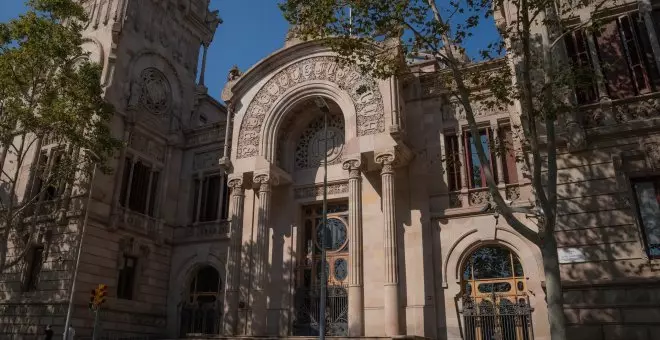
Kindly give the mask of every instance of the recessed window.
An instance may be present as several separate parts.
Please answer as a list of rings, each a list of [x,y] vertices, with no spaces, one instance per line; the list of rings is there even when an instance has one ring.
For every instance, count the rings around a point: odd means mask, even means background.
[[[118,279],[117,292],[117,297],[120,299],[133,300],[133,293],[135,282],[135,278],[137,262],[137,258],[130,256],[124,255],[122,261],[122,265],[119,271]]]
[[[33,246],[28,255],[28,258],[24,283],[24,291],[33,291],[37,289],[38,282],[39,276],[41,272],[43,260],[44,248],[43,246]]]
[[[133,211],[148,215],[153,217],[157,198],[159,179],[159,172],[147,165],[139,161],[135,162],[126,157],[123,176],[122,187],[120,194],[120,202],[121,206],[126,207]]]
[[[633,187],[637,204],[638,219],[640,223],[647,252],[650,258],[660,258],[660,177],[653,177],[655,178],[637,180],[633,182]]]

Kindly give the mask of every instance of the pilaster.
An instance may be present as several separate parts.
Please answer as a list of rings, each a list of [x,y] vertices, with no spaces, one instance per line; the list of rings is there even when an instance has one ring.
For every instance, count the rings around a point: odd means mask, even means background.
[[[226,267],[225,303],[223,317],[223,333],[228,336],[238,334],[238,314],[240,273],[241,263],[242,233],[244,201],[243,174],[239,175],[230,175],[227,182],[231,190],[230,215],[230,245]]]
[[[349,336],[356,337],[364,335],[364,310],[363,265],[362,219],[361,176],[362,159],[359,155],[358,157],[345,160],[343,164],[343,169],[349,171],[349,178],[348,182],[349,190],[349,263],[349,274],[348,278],[349,282],[348,292],[349,296],[348,313],[348,324]]]
[[[267,283],[269,238],[269,227],[271,199],[271,187],[277,180],[268,173],[256,173],[253,179],[253,183],[257,186],[258,194],[258,210],[257,231],[253,255],[254,259],[253,276],[250,304],[251,304],[251,335],[265,335],[266,331],[267,311],[267,299],[265,287]]]
[[[376,154],[375,161],[382,166],[381,172],[382,190],[382,207],[384,219],[383,227],[384,227],[383,245],[384,249],[384,314],[386,327],[385,332],[386,336],[394,336],[401,335],[399,298],[400,294],[399,283],[399,275],[397,245],[397,226],[395,196],[395,166],[402,165],[407,160],[405,154],[401,154],[395,151],[388,151]]]

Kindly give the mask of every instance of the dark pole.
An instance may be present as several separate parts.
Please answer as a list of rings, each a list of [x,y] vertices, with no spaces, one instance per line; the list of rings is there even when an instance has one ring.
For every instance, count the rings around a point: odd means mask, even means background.
[[[325,267],[326,269],[326,234],[328,226],[327,225],[327,164],[328,142],[328,135],[327,131],[328,119],[328,113],[329,109],[322,98],[318,98],[320,104],[319,106],[324,114],[324,136],[325,140],[324,155],[324,171],[323,194],[323,213],[322,222],[321,245],[321,254],[320,299],[319,322],[319,340],[325,340],[325,328],[326,324],[325,315],[326,307],[327,281]]]

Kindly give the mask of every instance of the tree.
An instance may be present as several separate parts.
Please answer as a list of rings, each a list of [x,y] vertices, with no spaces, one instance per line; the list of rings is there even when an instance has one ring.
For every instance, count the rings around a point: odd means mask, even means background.
[[[0,274],[21,262],[33,245],[39,224],[37,218],[45,215],[60,223],[66,220],[67,212],[75,202],[76,197],[84,195],[84,179],[89,173],[93,163],[100,165],[99,169],[107,171],[103,164],[120,144],[111,136],[109,125],[113,112],[113,107],[104,101],[100,66],[89,61],[83,49],[82,24],[86,20],[83,8],[73,0],[29,0],[27,13],[0,26],[0,186],[2,190],[0,201]],[[55,152],[45,153],[41,149],[53,145]],[[93,155],[93,162],[88,155]]]
[[[506,220],[512,228],[539,247],[543,257],[550,328],[553,340],[566,339],[566,329],[555,230],[557,211],[557,125],[565,121],[575,147],[584,140],[584,133],[574,119],[577,103],[574,91],[591,83],[595,75],[587,68],[581,69],[567,61],[563,37],[579,29],[597,29],[597,23],[590,19],[576,26],[567,27],[562,19],[600,10],[605,1],[495,0],[442,1],[426,0],[288,0],[280,4],[285,17],[292,25],[293,35],[304,40],[321,40],[336,52],[340,61],[357,65],[364,71],[380,78],[405,75],[409,70],[404,59],[425,57],[436,62],[446,89],[463,106],[471,135],[479,136],[475,115],[475,101],[490,107],[520,104],[521,116],[512,118],[522,148],[518,154],[528,172],[536,201],[531,208],[514,208],[509,205],[499,192],[482,143],[475,143],[477,154],[484,171],[492,203],[488,205]],[[470,61],[462,56],[475,35],[490,31],[486,25],[494,22],[493,17],[498,17],[497,37],[491,41],[477,40],[478,59],[489,62],[504,57],[509,67],[488,73],[480,72],[480,68],[469,67]],[[519,213],[534,217],[536,229],[522,222]],[[479,97],[473,92],[485,88],[489,91],[487,98]]]

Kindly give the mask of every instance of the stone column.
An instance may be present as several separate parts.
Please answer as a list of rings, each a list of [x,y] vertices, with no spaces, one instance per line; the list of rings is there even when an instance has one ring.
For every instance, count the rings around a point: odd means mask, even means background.
[[[361,159],[352,159],[343,162],[343,168],[349,171],[349,179],[348,183],[349,189],[349,235],[348,233],[349,245],[348,278],[349,279],[348,296],[348,320],[349,336],[354,337],[364,336],[364,313],[363,278],[362,222],[361,181]]]
[[[397,246],[397,228],[395,200],[395,190],[394,163],[395,157],[393,153],[384,153],[376,156],[376,162],[382,165],[381,175],[382,185],[382,207],[384,219],[384,233],[383,238],[385,278],[384,279],[384,316],[385,332],[386,336],[396,336],[401,334],[399,323],[400,322],[398,265]]]
[[[251,304],[251,309],[252,315],[250,320],[251,324],[250,328],[253,335],[265,335],[266,331],[267,311],[267,300],[265,287],[267,283],[269,239],[269,222],[272,178],[267,174],[256,174],[253,181],[258,187],[258,210],[257,233],[253,251],[254,263],[252,279]]]
[[[498,125],[495,121],[491,123],[491,128],[493,135],[494,145],[491,145],[490,148],[495,147],[501,147],[500,150],[491,150],[491,157],[496,157],[495,162],[490,162],[496,166],[496,171],[498,178],[498,182],[497,186],[502,197],[506,197],[506,185],[504,177],[504,164],[506,164],[504,160],[507,151],[503,146],[505,142],[503,139],[506,136],[501,136]],[[498,152],[501,150],[505,152],[502,153]]]
[[[468,192],[467,165],[468,167],[467,158],[470,151],[465,149],[465,137],[461,127],[458,127],[457,135],[458,137],[459,166],[459,174],[461,182],[460,196],[461,207],[465,207],[469,206]]]
[[[229,176],[228,185],[231,189],[230,218],[230,244],[226,268],[226,278],[223,321],[223,333],[227,336],[238,335],[238,307],[240,295],[239,290],[241,267],[242,245],[243,208],[244,204],[244,194],[242,174],[239,176]]]

